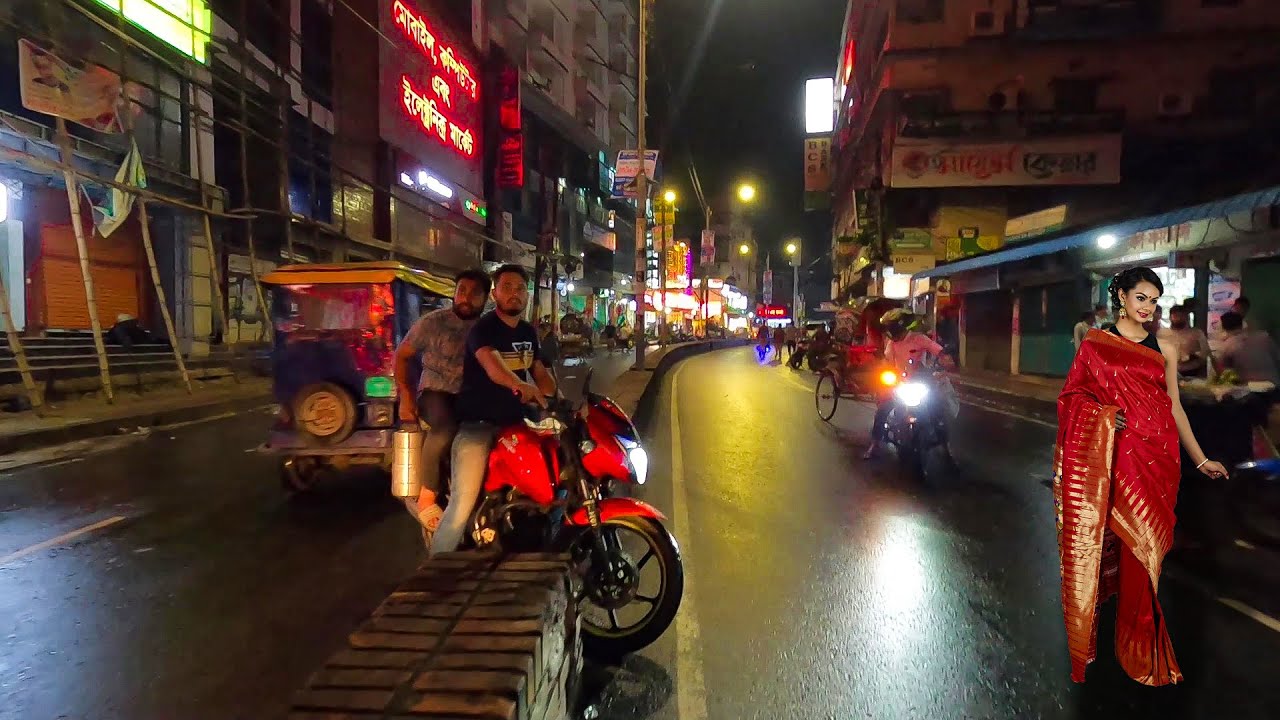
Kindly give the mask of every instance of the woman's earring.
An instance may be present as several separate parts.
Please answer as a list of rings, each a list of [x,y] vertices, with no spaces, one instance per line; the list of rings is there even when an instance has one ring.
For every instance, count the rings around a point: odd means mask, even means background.
[[[1127,314],[1126,310],[1123,306],[1119,309],[1118,318],[1121,319],[1127,319]]]

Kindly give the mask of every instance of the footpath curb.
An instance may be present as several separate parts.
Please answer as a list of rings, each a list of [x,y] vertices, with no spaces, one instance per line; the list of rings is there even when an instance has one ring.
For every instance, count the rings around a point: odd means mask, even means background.
[[[961,378],[952,378],[953,386],[961,399],[977,405],[1030,417],[1045,422],[1057,424],[1057,401],[1017,393],[1007,389],[991,387]]]
[[[193,405],[144,410],[132,414],[74,422],[65,425],[33,429],[29,431],[0,436],[0,455],[58,445],[71,442],[115,435],[141,427],[152,427],[206,419],[229,413],[245,412],[270,403],[273,399],[268,391],[263,393],[217,400]]]
[[[609,397],[619,404],[622,409],[630,415],[638,428],[645,431],[652,420],[656,400],[664,377],[675,365],[687,358],[717,350],[749,346],[755,342],[749,339],[723,339],[682,344],[666,349],[651,369],[627,371],[614,382],[610,389]]]

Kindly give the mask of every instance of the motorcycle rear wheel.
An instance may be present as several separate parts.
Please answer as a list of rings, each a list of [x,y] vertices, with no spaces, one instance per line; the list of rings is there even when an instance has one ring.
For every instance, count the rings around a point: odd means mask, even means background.
[[[613,573],[595,568],[590,546],[595,536],[584,527],[571,544],[582,586],[577,598],[580,611],[588,607],[604,611],[607,622],[598,622],[582,613],[581,622],[584,650],[591,657],[603,660],[616,660],[646,647],[660,638],[676,617],[683,594],[684,580],[683,564],[677,542],[659,521],[645,517],[629,516],[612,518],[601,525],[601,532],[612,552],[620,549],[616,534],[621,531],[643,538],[647,550],[635,561],[620,552],[626,566]],[[649,564],[658,563],[661,580],[658,590],[651,595],[641,591],[639,575]],[[618,622],[618,609],[648,605],[648,609],[639,621],[623,627]],[[629,584],[618,577],[629,573],[637,574],[634,586],[620,587]],[[614,595],[613,601],[623,603],[609,608],[612,602],[600,602],[601,596]]]

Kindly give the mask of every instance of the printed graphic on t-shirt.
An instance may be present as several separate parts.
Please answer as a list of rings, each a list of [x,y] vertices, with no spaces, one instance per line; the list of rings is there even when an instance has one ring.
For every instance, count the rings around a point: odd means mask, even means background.
[[[499,352],[507,368],[517,373],[527,373],[532,367],[535,356],[533,342],[512,342],[510,351]]]

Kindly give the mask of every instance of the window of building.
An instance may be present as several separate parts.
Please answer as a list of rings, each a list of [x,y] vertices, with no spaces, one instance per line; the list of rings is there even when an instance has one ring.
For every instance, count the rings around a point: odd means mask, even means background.
[[[244,11],[247,24],[245,31],[246,39],[274,63],[287,65],[289,49],[288,32],[289,4],[287,0],[257,0],[248,2]],[[238,17],[228,22],[238,23]]]
[[[300,18],[302,62],[302,77],[306,93],[331,109],[332,104],[330,99],[333,79],[332,60],[333,19],[322,0],[302,0]]]
[[[934,23],[943,21],[945,13],[945,0],[900,0],[898,5],[897,20],[910,23]]]
[[[332,137],[328,132],[313,124],[298,112],[291,110],[289,114],[289,169],[288,188],[291,210],[296,213],[323,222],[332,222],[332,198],[331,153]]]
[[[1258,72],[1251,68],[1215,68],[1210,73],[1206,106],[1216,114],[1230,115],[1235,114],[1248,114],[1255,110],[1259,93]]]
[[[1071,113],[1087,113],[1096,111],[1100,86],[1099,80],[1095,78],[1056,78],[1051,82],[1054,99],[1054,110],[1058,112]]]

